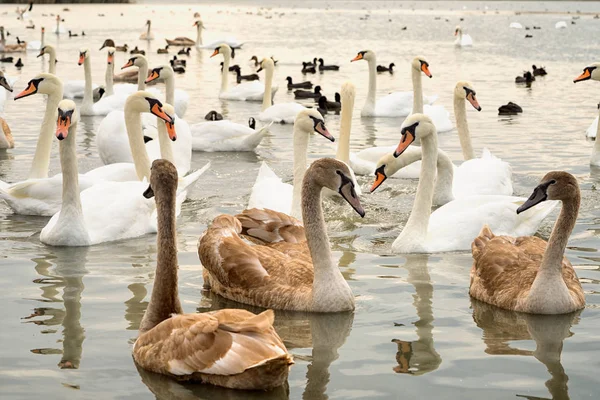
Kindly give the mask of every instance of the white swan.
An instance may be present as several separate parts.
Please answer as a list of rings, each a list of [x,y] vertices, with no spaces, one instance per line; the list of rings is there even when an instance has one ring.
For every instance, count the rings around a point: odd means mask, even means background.
[[[263,98],[265,90],[265,85],[259,81],[252,81],[239,84],[228,90],[229,71],[228,73],[231,57],[231,47],[226,44],[222,44],[216,47],[211,57],[222,54],[224,59],[223,64],[221,86],[219,97],[221,99],[244,101],[261,101]],[[278,89],[278,85],[273,85],[271,89],[273,98]]]
[[[334,142],[335,140],[325,127],[323,116],[315,109],[305,109],[298,114],[294,123],[293,138],[293,150],[294,154],[293,167],[293,185],[282,183],[281,179],[263,162],[260,167],[258,176],[252,189],[247,209],[256,208],[269,209],[290,215],[298,219],[302,219],[301,210],[301,199],[302,181],[308,164],[307,159],[307,152],[309,136],[315,132]]]
[[[3,113],[6,99],[10,96],[8,93],[13,91],[12,87],[19,79],[15,77],[5,76],[1,70],[0,72],[0,113]]]
[[[566,29],[567,27],[567,23],[564,21],[560,21],[556,23],[555,26],[556,29]]]
[[[376,66],[377,64],[375,52],[371,50],[359,51],[355,58],[350,61],[367,60],[369,69],[369,86],[367,98],[364,106],[361,112],[361,116],[368,117],[403,117],[409,115],[412,111],[414,99],[413,92],[394,92],[377,100],[376,99],[377,85],[376,81],[377,77]],[[434,103],[438,96],[427,96],[424,101],[428,104]],[[429,76],[428,65],[424,65],[422,71]]]
[[[58,34],[62,34],[67,33],[67,29],[63,26],[59,23],[61,23],[61,19],[60,15],[57,15],[56,18],[56,26],[53,32],[54,33],[58,35]]]
[[[455,29],[454,35],[457,37],[454,43],[455,46],[460,47],[465,47],[472,46],[473,44],[473,40],[469,34],[463,32],[463,29],[459,26],[458,25]]]
[[[38,58],[44,55],[49,55],[48,66],[48,73],[56,75],[56,62],[57,64],[56,55],[56,49],[51,45],[46,45],[41,48],[39,53],[37,56]],[[83,89],[85,85],[84,81],[82,79],[81,84],[81,97],[83,97]],[[63,83],[63,89],[67,88],[68,82]],[[66,98],[69,95],[63,94]],[[70,97],[71,98],[75,97],[72,94]]]
[[[514,29],[521,29],[523,28],[522,24],[521,24],[518,22],[511,22],[509,26],[509,28]]]
[[[240,124],[227,120],[222,120],[218,121],[210,121],[192,125],[190,128],[192,136],[192,147],[194,151],[213,152],[231,152],[254,151],[261,142],[264,137],[269,133],[269,128],[271,124],[266,125],[256,130],[244,124]]]
[[[139,39],[142,40],[152,40],[154,39],[154,35],[151,31],[151,20],[147,20],[145,26],[147,26],[147,30],[140,35]]]
[[[590,165],[596,166],[600,166],[600,140],[598,140],[598,131],[599,127],[598,122],[599,117],[596,117],[592,124],[588,128],[586,132],[586,137],[596,139],[592,150],[592,154],[590,160]],[[593,80],[600,81],[600,63],[593,63],[584,68],[582,73],[578,77],[574,79],[574,83],[589,80]],[[600,106],[598,109],[600,116]]]
[[[41,26],[41,40],[37,41],[37,40],[27,42],[27,50],[40,50],[44,47],[45,43],[45,28]]]
[[[422,114],[413,114],[407,118],[402,127],[402,140],[393,155],[399,155],[420,135],[423,155],[421,174],[411,214],[401,233],[392,245],[392,250],[397,253],[429,253],[470,249],[472,240],[476,237],[484,224],[488,224],[490,228],[502,235],[525,236],[534,234],[542,220],[547,216],[556,205],[556,202],[549,202],[541,207],[517,214],[516,210],[527,199],[513,196],[472,196],[453,201],[431,212],[438,154],[437,143],[437,132],[430,118]]]
[[[283,123],[294,123],[297,114],[301,111],[307,108],[298,103],[292,102],[273,104],[272,87],[274,67],[274,61],[270,58],[264,58],[261,62],[258,71],[265,70],[265,89],[263,97],[262,111],[258,116],[259,121]]]
[[[175,82],[174,71],[170,65],[164,65],[159,67],[152,69],[144,82],[149,83],[159,79],[164,81],[166,89],[166,101],[174,106],[176,114],[179,118],[183,118],[187,110],[189,100],[189,96],[187,92],[183,90],[175,88]]]
[[[63,94],[65,98],[73,99],[76,98],[83,98],[85,94],[85,90],[86,80],[68,80],[63,83]],[[56,74],[56,50],[54,46],[50,45],[45,45],[40,51],[38,57],[42,56],[45,54],[49,56],[49,67],[48,71],[52,74]],[[92,83],[92,91],[98,88],[97,84]],[[81,55],[80,53],[79,66],[82,62]]]

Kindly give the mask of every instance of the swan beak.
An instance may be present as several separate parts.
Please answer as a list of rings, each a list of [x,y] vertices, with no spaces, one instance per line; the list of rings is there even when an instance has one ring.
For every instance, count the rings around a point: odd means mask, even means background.
[[[134,65],[133,61],[130,58],[126,64],[121,67],[121,69],[124,69],[130,67]]]
[[[432,78],[432,75],[428,68],[428,65],[426,63],[422,63],[421,68],[422,72],[427,76],[430,78]]]
[[[352,62],[356,61],[361,60],[363,59],[363,55],[360,53],[359,53],[350,61]]]
[[[41,49],[39,53],[36,57],[37,58],[41,57],[45,54],[44,49]]]
[[[555,182],[551,180],[552,181],[546,182],[541,184],[536,187],[531,195],[516,211],[517,215],[540,203],[547,200],[547,190],[550,185]]]
[[[36,86],[32,83],[30,82],[28,87],[13,98],[16,100],[35,94],[37,91],[37,90]]]
[[[149,75],[145,81],[145,83],[149,83],[159,78],[159,74],[155,71],[151,71],[150,75]]]
[[[385,165],[381,165],[375,172],[375,180],[370,190],[371,193],[375,191],[387,178],[387,177],[384,170],[385,169]]]
[[[1,77],[0,80],[0,86],[1,86],[7,90],[7,91],[12,92],[13,92],[13,90],[8,83],[4,77]]]
[[[67,117],[63,117],[59,116],[57,123],[56,136],[58,140],[62,140],[66,138],[68,134],[68,130],[71,123],[71,119]]]
[[[415,133],[410,131],[411,130],[406,130],[406,131],[402,136],[402,138],[398,146],[394,152],[393,154],[395,158],[399,157],[410,145],[415,139]]]
[[[351,180],[343,183],[339,190],[340,195],[345,199],[360,216],[364,218],[365,214],[364,208],[362,206],[354,189],[354,185]]]
[[[332,142],[335,142],[335,139],[329,132],[322,121],[319,121],[315,126],[314,128],[316,132],[320,134]]]
[[[152,188],[150,184],[147,189],[144,191],[143,195],[146,199],[150,199],[150,198],[154,197],[154,193]]]
[[[84,63],[85,59],[85,58],[84,54],[80,54],[78,62],[79,67],[80,66]]]
[[[481,111],[481,109],[482,109],[477,100],[475,96],[471,93],[469,93],[466,98],[477,111]]]
[[[263,69],[262,65],[260,68],[259,66],[259,69],[255,72],[257,73],[261,72]]]
[[[217,49],[219,48],[215,49],[212,55],[210,56],[211,58],[219,54],[219,49]]]
[[[165,122],[166,128],[167,128],[167,132],[169,137],[172,141],[176,141],[177,137],[177,136],[175,129],[175,125],[174,124],[169,122]]]
[[[163,111],[163,110],[158,104],[154,104],[151,108],[151,113],[156,116],[162,119],[166,122],[172,123],[173,119],[167,114]]]
[[[591,74],[588,68],[584,69],[583,73],[573,80],[574,83],[591,79]]]
[[[114,54],[109,54],[107,58],[107,62],[110,66],[111,63],[112,65],[114,61]]]

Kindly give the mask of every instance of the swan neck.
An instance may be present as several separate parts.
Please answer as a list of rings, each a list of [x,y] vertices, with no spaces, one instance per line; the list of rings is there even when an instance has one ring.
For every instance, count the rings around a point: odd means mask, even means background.
[[[82,103],[82,108],[89,108],[93,106],[92,80],[92,76],[90,55],[85,56],[84,64],[85,82],[84,97]]]
[[[293,161],[293,191],[291,215],[296,218],[301,219],[302,215],[301,198],[302,200],[302,184],[307,165],[307,153],[309,134],[297,125],[294,125],[293,136],[293,152],[294,156]]]
[[[49,53],[49,73],[54,74],[56,74],[56,53],[54,49],[52,49]]]
[[[34,157],[28,179],[48,178],[48,174],[51,151],[58,113],[57,109],[59,103],[62,99],[63,95],[62,86],[48,95],[47,98],[46,109],[42,123]]]
[[[203,44],[202,39],[202,32],[201,34],[202,29],[202,25],[203,24],[199,23],[197,25],[197,30],[196,45],[197,47]]]
[[[335,158],[348,164],[350,157],[350,141],[352,122],[354,103],[355,97],[351,94],[346,96],[342,96],[341,101],[340,133],[338,146]]]
[[[266,68],[265,73],[265,88],[263,97],[262,110],[263,111],[272,106],[272,87],[273,73],[274,73],[272,68]]]
[[[41,45],[40,49],[44,47],[45,45],[45,32],[43,29],[41,32]]]
[[[454,96],[454,110],[457,126],[458,135],[462,150],[464,159],[466,161],[475,158],[474,150],[473,149],[468,125],[467,121],[466,108],[466,103],[464,99]]]
[[[166,90],[166,102],[174,106],[175,104],[174,97],[175,99],[175,85],[174,78],[172,75],[167,78],[165,82]]]
[[[564,254],[568,241],[570,235],[575,225],[577,218],[580,202],[580,196],[578,192],[575,197],[571,199],[563,201],[561,211],[552,231],[545,251],[542,260],[540,271],[536,280],[542,276],[553,276],[551,277],[562,279],[562,263]]]
[[[67,137],[59,143],[60,160],[62,173],[62,202],[59,221],[63,221],[68,218],[71,221],[74,217],[83,220],[83,216],[79,192],[78,171],[76,149],[76,136],[77,122],[70,124]]]
[[[110,62],[112,63],[107,63],[107,65],[105,77],[105,96],[109,96],[114,94],[114,84],[113,80],[114,76],[114,62]]]
[[[140,67],[139,65],[138,74],[138,91],[144,91],[146,88],[145,80],[148,75],[148,65],[146,61],[142,61]]]
[[[451,158],[442,150],[438,148],[437,167],[437,174],[434,193],[433,204],[438,205],[442,205],[454,200],[453,189],[453,178],[454,168]]]
[[[221,93],[223,93],[227,91],[228,87],[228,77],[230,61],[230,55],[226,52],[222,54],[224,59],[223,64],[222,74],[221,85]]]
[[[423,113],[423,101],[422,80],[421,71],[411,67],[412,80],[413,86],[413,113]]]
[[[377,81],[376,64],[376,60],[373,56],[373,59],[368,60],[369,72],[369,84],[367,97],[364,109],[369,109],[374,110],[376,102]]]
[[[161,158],[165,159],[173,164],[175,164],[173,153],[171,140],[168,136],[167,129],[166,131],[165,121],[157,117],[157,124],[158,136]]]
[[[140,181],[144,179],[144,178],[149,181],[150,175],[150,160],[145,147],[142,128],[141,113],[136,112],[129,109],[128,110],[127,103],[124,111],[125,117],[125,122],[131,151],[136,173]]]
[[[176,234],[176,192],[169,187],[159,189],[155,192],[157,212],[157,264],[151,298],[140,326],[140,332],[148,331],[161,322],[167,319],[173,314],[182,314],[182,309],[178,293],[178,268]]]

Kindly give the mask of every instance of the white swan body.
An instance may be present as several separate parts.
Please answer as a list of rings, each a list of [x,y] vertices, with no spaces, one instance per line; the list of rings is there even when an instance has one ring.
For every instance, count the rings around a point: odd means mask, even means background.
[[[457,37],[454,43],[455,46],[460,47],[468,47],[473,45],[473,40],[469,34],[463,32],[463,29],[459,26],[457,26],[455,30],[455,36]]]
[[[193,151],[215,152],[242,151],[254,151],[264,137],[268,134],[271,124],[266,125],[256,130],[252,129],[246,125],[239,124],[228,120],[223,120],[219,121],[210,121],[197,124],[191,126],[192,144]]]
[[[240,42],[238,41],[234,38],[228,38],[228,39],[213,41],[212,43],[205,45],[200,46],[200,48],[207,49],[214,49],[219,46],[223,44],[227,44],[230,48],[235,49],[239,49],[243,46],[244,42]]]
[[[361,116],[366,117],[404,117],[410,114],[413,110],[414,94],[412,91],[400,92],[394,92],[376,100],[376,94],[377,90],[376,85],[377,74],[376,69],[377,62],[375,53],[371,50],[366,50],[358,53],[352,61],[365,60],[368,62],[369,72],[369,86],[367,98],[364,106],[361,112]],[[432,104],[437,98],[437,96],[425,96],[424,100],[426,104]]]
[[[521,23],[517,22],[511,22],[509,26],[509,28],[514,29],[522,29],[523,27]]]
[[[147,20],[145,25],[147,26],[147,30],[140,35],[139,39],[142,40],[152,40],[154,39],[154,35],[151,31],[151,21],[149,20]]]
[[[292,211],[291,209],[293,194],[293,185],[287,183],[283,183],[281,178],[278,177],[267,164],[263,161],[260,167],[254,184],[251,191],[250,200],[249,198],[247,209],[257,208],[264,209],[268,209],[284,213],[290,215]]]
[[[68,29],[59,23],[61,23],[61,19],[60,15],[57,15],[56,18],[56,26],[53,31],[53,33],[58,34],[62,34],[67,33]]]
[[[10,98],[8,87],[12,90],[13,85],[18,81],[18,78],[4,75],[0,70],[0,114],[4,112],[5,103],[8,98]]]
[[[231,47],[226,44],[221,44],[216,48],[211,56],[212,57],[218,54],[222,54],[224,58],[220,93],[219,98],[228,100],[247,101],[262,101],[265,93],[265,86],[260,80],[242,83],[232,88],[228,88],[229,70],[231,55]],[[278,90],[278,85],[272,85],[271,90],[272,98]]]
[[[556,23],[555,26],[556,29],[566,29],[567,27],[567,23],[564,21],[560,21]]]
[[[274,69],[274,61],[270,58],[266,58],[261,61],[259,70],[265,70],[265,90],[263,96],[262,112],[258,116],[259,121],[283,123],[293,123],[298,113],[307,108],[296,102],[290,102],[275,104],[273,104],[272,85]]]

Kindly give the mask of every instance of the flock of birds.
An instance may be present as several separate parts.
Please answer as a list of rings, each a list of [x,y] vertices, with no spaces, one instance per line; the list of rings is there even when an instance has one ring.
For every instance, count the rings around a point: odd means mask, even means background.
[[[263,102],[257,119],[266,124],[258,129],[253,117],[247,125],[232,123],[214,109],[206,115],[207,122],[190,125],[184,120],[189,96],[175,86],[175,65],[167,64],[150,68],[147,57],[134,48],[122,69],[138,68],[114,75],[115,52],[129,50],[108,38],[100,49],[106,51],[106,81],[101,90],[93,83],[90,49],[82,48],[77,55],[85,77],[84,81],[63,81],[56,76],[56,49],[40,40],[39,55],[48,57],[48,73],[38,73],[13,100],[39,94],[46,95],[45,113],[29,176],[21,182],[0,183],[0,197],[16,214],[50,216],[40,235],[40,242],[53,246],[85,246],[157,233],[157,265],[152,294],[133,348],[134,360],[144,369],[185,380],[194,380],[235,389],[271,389],[285,383],[293,360],[273,326],[274,309],[313,312],[339,312],[355,310],[355,296],[332,258],[322,207],[322,197],[342,198],[361,217],[365,216],[355,175],[373,175],[372,193],[391,177],[419,179],[411,215],[390,249],[395,253],[429,253],[472,250],[473,262],[469,292],[472,297],[504,309],[536,314],[565,314],[585,307],[585,296],[574,269],[563,253],[577,218],[581,194],[577,180],[567,172],[553,171],[544,176],[529,198],[513,197],[511,166],[484,149],[479,157],[473,148],[466,113],[467,104],[480,112],[475,86],[466,80],[457,82],[453,92],[456,126],[464,160],[459,166],[438,146],[438,133],[454,128],[447,109],[434,103],[437,96],[423,96],[421,77],[433,78],[429,61],[419,55],[410,62],[413,90],[376,97],[377,73],[393,73],[394,63],[380,67],[373,50],[360,50],[351,61],[369,64],[369,86],[361,117],[407,117],[398,129],[401,136],[398,146],[369,148],[356,153],[350,153],[351,124],[356,92],[353,82],[346,82],[332,103],[309,81],[295,82],[288,75],[286,87],[298,98],[315,100],[313,108],[295,102],[273,103],[278,87],[274,82],[276,60],[271,57],[251,60],[264,77],[243,75],[229,64],[242,43],[221,41],[202,45],[202,20],[196,19],[197,38],[176,37],[160,53],[179,47],[186,54],[208,48],[223,59],[219,99]],[[218,215],[197,241],[205,287],[229,300],[270,309],[257,315],[237,308],[199,314],[183,314],[177,289],[176,219],[191,187],[210,166],[191,172],[192,151],[253,151],[267,135],[271,123],[293,123],[293,184],[284,183],[264,161],[261,166],[246,209],[237,215]],[[97,149],[104,165],[82,174],[78,170],[76,136],[81,116],[104,115],[96,134]],[[336,157],[320,159],[308,165],[307,154],[310,136],[336,141],[324,122],[328,111],[340,112],[341,120]],[[562,208],[548,242],[534,236],[541,222],[561,202]],[[336,71],[340,68],[317,58],[302,64],[302,73]],[[62,175],[48,176],[53,139],[58,139]],[[588,66],[575,81],[600,80],[600,63]],[[0,146],[9,149],[15,145],[7,122],[2,120]],[[3,35],[1,53],[25,51],[31,43],[5,44]],[[11,80],[0,73],[3,109],[6,91],[13,92]],[[457,46],[469,45],[473,40],[457,26]],[[600,146],[597,140],[590,164],[600,165]],[[159,80],[165,82],[165,93],[145,86]],[[151,21],[139,39],[152,40]],[[235,72],[237,85],[230,86],[230,73]],[[532,76],[546,74],[534,66]],[[60,16],[55,31],[60,34]]]

